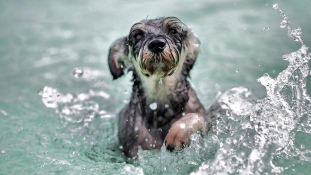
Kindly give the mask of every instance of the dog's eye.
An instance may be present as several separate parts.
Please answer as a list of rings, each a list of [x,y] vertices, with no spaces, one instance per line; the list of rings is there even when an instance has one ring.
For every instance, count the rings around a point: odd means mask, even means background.
[[[141,33],[137,33],[139,34],[134,35],[134,37],[137,41],[141,39],[143,36],[143,34]]]
[[[171,30],[170,28],[168,33],[170,34],[174,34],[173,35],[178,33],[176,29],[171,28]]]

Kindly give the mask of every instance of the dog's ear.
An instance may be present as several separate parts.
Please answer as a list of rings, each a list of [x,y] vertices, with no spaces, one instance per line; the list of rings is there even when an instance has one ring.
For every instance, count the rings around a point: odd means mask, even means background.
[[[187,49],[187,53],[185,61],[184,66],[189,77],[189,72],[192,68],[195,62],[197,57],[200,50],[200,42],[198,38],[195,35],[192,30],[193,29],[188,28],[185,32],[186,38],[185,44]]]
[[[123,69],[125,69],[125,62],[128,56],[129,51],[128,50],[127,41],[127,37],[122,37],[113,42],[110,47],[108,56],[108,60],[109,68],[114,80],[122,76],[124,73]]]

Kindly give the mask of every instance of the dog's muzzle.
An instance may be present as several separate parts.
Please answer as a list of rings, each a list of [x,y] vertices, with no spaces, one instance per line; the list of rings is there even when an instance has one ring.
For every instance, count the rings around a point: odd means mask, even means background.
[[[179,57],[178,53],[174,47],[171,42],[170,42],[164,38],[156,38],[151,40],[147,43],[145,45],[141,51],[140,66],[142,74],[148,77],[155,74],[161,77],[169,76],[173,74],[176,68],[178,63]]]

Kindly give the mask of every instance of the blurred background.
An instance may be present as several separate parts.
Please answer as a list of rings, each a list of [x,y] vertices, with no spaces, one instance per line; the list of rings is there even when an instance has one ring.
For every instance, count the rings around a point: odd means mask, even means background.
[[[140,0],[130,1],[121,0],[61,1],[34,1],[12,0],[0,2],[0,160],[0,174],[15,174],[22,171],[26,174],[55,173],[91,174],[112,172],[125,164],[121,153],[117,151],[116,128],[115,114],[128,102],[131,89],[131,73],[113,82],[108,69],[107,56],[110,44],[117,38],[127,35],[131,26],[142,19],[166,16],[176,16],[195,31],[201,42],[201,52],[191,75],[191,82],[203,104],[209,107],[219,94],[232,87],[243,86],[252,90],[255,98],[262,98],[266,95],[265,88],[256,80],[266,72],[273,78],[289,64],[282,59],[282,55],[290,53],[298,49],[300,44],[287,37],[287,30],[279,27],[282,19],[272,6],[275,2],[289,17],[292,27],[301,27],[304,43],[311,47],[311,1],[307,0],[226,0],[220,1],[216,0],[182,1],[173,0],[147,1]]]

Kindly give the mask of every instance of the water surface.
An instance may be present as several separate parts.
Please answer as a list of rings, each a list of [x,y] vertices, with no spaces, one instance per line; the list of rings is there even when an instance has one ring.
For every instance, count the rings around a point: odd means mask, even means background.
[[[302,106],[302,116],[297,115],[297,109],[288,109],[295,114],[272,107],[274,102],[266,101],[267,92],[265,87],[256,80],[265,73],[274,78],[287,68],[289,61],[283,60],[282,55],[291,53],[301,48],[301,44],[288,37],[286,28],[280,28],[281,17],[272,5],[278,2],[279,6],[290,18],[291,27],[302,27],[302,37],[306,46],[311,46],[310,1],[306,0],[296,1],[265,1],[259,0],[245,1],[182,1],[158,1],[154,2],[140,1],[78,1],[74,3],[62,1],[5,1],[0,2],[0,88],[0,174],[118,174],[143,173],[148,174],[177,173],[183,174],[211,172],[218,173],[235,173],[307,174],[310,166],[310,115],[305,109],[308,104],[293,103],[294,108]],[[109,46],[116,38],[127,34],[132,24],[144,18],[153,18],[163,16],[175,16],[181,19],[196,32],[202,44],[200,55],[191,76],[191,83],[196,90],[203,104],[207,107],[220,97],[233,99],[240,104],[228,102],[229,106],[234,105],[236,110],[223,115],[215,124],[217,133],[203,139],[195,138],[190,148],[179,154],[168,153],[164,150],[156,152],[141,152],[142,159],[132,165],[127,165],[124,158],[118,148],[116,120],[115,116],[129,99],[131,87],[130,74],[120,80],[112,81],[107,64],[107,54]],[[265,123],[275,126],[285,127],[283,144],[276,142],[270,142],[264,137],[263,141],[268,147],[258,145],[255,138],[266,129],[256,129],[257,119],[271,119]],[[289,100],[296,102],[298,98],[294,95],[296,91],[288,87],[282,95],[287,95]],[[242,121],[248,116],[254,123],[247,131]],[[257,107],[270,112],[254,115],[251,109]],[[295,80],[289,82],[298,82],[306,79],[299,74],[292,73]],[[274,124],[275,120],[283,121],[285,117],[291,119],[289,124]],[[239,143],[246,143],[240,147],[233,141],[240,136],[244,137]],[[310,80],[307,87],[297,86],[300,90],[304,88],[310,93]],[[277,129],[275,138],[282,137],[281,130]],[[233,148],[244,148],[244,158],[241,152]],[[84,71],[74,77],[76,69]],[[230,88],[236,89],[225,93]],[[271,151],[279,151],[273,155]],[[228,167],[220,170],[216,168]],[[221,127],[225,124],[230,127]]]

